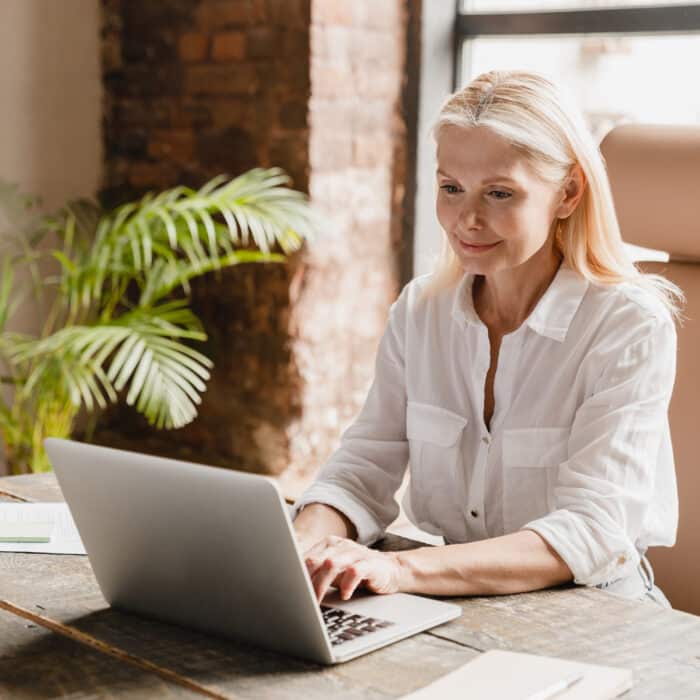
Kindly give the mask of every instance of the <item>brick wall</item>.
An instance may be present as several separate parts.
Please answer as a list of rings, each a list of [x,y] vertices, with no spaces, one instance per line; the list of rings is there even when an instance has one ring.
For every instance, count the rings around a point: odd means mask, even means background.
[[[403,207],[406,142],[401,106],[406,20],[405,0],[147,0],[104,0],[103,58],[105,93],[105,202],[112,205],[150,189],[184,183],[196,186],[222,171],[234,175],[252,167],[280,165],[292,176],[294,187],[308,191],[326,221],[322,237],[286,265],[240,267],[200,281],[194,289],[194,305],[211,337],[205,348],[216,367],[196,422],[168,435],[147,430],[142,420],[122,408],[104,420],[100,438],[117,444],[262,472],[284,473],[285,487],[293,493],[324,460],[360,404],[371,380],[374,355],[389,305],[398,292],[401,227],[398,215]]]
[[[398,293],[401,225],[394,204],[403,200],[403,164],[405,160],[405,127],[401,115],[406,21],[404,3],[393,0],[343,2],[339,0],[316,0],[312,1],[310,132],[310,194],[328,225],[324,242],[308,251],[304,262],[308,279],[306,293],[293,306],[298,326],[296,346],[298,365],[305,387],[301,397],[302,415],[292,428],[291,467],[285,474],[285,480],[302,482],[326,458],[329,448],[358,411],[373,375],[373,359],[389,306]]]

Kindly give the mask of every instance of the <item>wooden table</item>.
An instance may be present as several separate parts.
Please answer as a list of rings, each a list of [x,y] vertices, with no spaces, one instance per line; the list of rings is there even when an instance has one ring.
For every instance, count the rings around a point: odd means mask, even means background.
[[[458,599],[464,613],[459,619],[347,663],[327,668],[109,609],[101,595],[86,557],[76,556],[0,553],[0,698],[258,698],[267,700],[307,698],[393,699],[425,685],[489,649],[500,648],[633,668],[637,684],[624,698],[700,698],[700,617],[657,608],[653,603],[631,602],[599,590],[568,586],[553,590],[509,596]],[[56,501],[62,498],[53,474],[0,478],[0,500]],[[384,541],[385,548],[405,548],[411,542],[395,536]]]

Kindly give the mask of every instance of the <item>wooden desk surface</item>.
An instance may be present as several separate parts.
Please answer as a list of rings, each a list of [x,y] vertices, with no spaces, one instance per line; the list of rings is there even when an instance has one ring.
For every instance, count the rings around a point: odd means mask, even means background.
[[[106,607],[86,557],[77,556],[0,553],[0,698],[7,698],[263,698],[267,700],[307,698],[372,699],[396,698],[429,683],[484,651],[496,648],[556,656],[587,662],[632,667],[637,684],[624,698],[700,698],[700,617],[657,608],[653,603],[633,603],[599,590],[569,586],[554,590],[507,596],[458,599],[464,613],[459,619],[336,667],[322,667],[185,629],[132,616]],[[0,478],[0,501],[23,500],[52,501],[63,500],[53,474]],[[384,541],[384,548],[406,548],[411,542],[394,536]]]

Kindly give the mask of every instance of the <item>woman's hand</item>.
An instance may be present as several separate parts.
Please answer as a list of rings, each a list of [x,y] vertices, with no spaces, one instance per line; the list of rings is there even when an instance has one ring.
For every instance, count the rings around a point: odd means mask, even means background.
[[[401,569],[398,558],[391,552],[380,552],[361,545],[349,539],[328,535],[304,553],[304,559],[312,581],[317,598],[320,602],[331,585],[338,587],[342,600],[347,600],[361,584],[372,592],[384,594],[398,592]]]

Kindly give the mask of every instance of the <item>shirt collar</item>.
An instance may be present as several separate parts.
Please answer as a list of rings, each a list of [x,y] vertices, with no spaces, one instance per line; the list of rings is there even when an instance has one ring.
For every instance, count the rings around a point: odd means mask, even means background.
[[[562,262],[554,278],[525,322],[536,333],[560,342],[564,341],[571,323],[589,286],[589,282],[569,267],[566,263]],[[473,307],[472,290],[474,275],[465,274],[456,287],[452,308],[452,316],[456,321],[468,324],[484,325]]]

